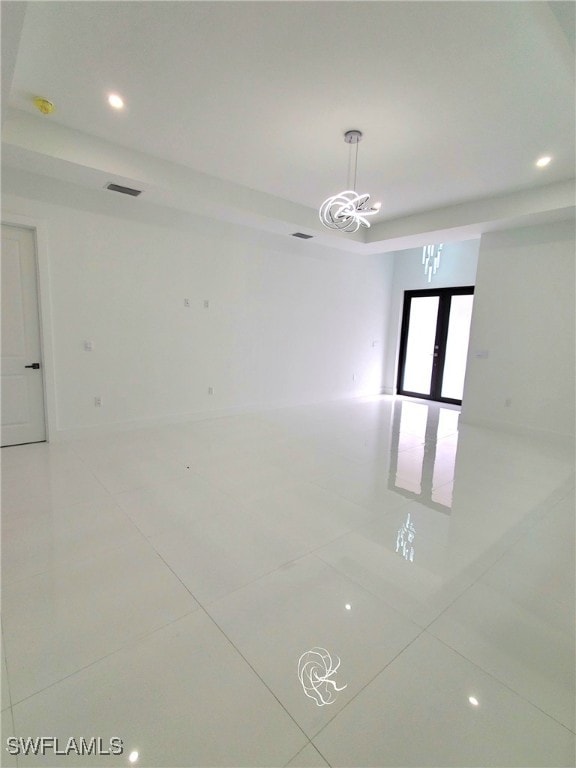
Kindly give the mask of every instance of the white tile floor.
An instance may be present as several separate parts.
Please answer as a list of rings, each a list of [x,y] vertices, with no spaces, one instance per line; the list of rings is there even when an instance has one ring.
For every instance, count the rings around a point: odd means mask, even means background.
[[[574,455],[570,445],[458,426],[458,408],[380,397],[208,420],[62,444],[40,444],[2,449],[3,577],[2,729],[4,737],[58,736],[61,751],[72,737],[121,737],[126,751],[120,756],[11,756],[4,751],[3,766],[129,766],[128,753],[138,751],[136,766],[574,766]],[[298,677],[299,657],[316,647],[325,648],[338,668],[329,678],[308,680],[308,696]],[[331,704],[317,705],[331,693]]]

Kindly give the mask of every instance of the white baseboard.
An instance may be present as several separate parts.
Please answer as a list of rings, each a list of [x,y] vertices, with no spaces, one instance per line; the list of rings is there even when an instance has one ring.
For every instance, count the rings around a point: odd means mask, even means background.
[[[269,404],[250,404],[206,411],[191,412],[137,420],[90,425],[53,431],[50,437],[50,443],[65,442],[86,438],[111,435],[133,430],[166,426],[174,424],[194,422],[240,415],[246,415],[301,406],[317,405],[354,399],[358,399],[379,394],[356,391],[319,400],[297,401],[286,401]]]
[[[542,441],[566,445],[567,448],[574,447],[576,440],[576,436],[570,432],[562,433],[550,430],[542,430],[512,423],[480,418],[466,419],[464,412],[460,418],[460,425],[465,426],[478,427],[494,431],[507,433],[518,437],[529,438],[536,438]]]

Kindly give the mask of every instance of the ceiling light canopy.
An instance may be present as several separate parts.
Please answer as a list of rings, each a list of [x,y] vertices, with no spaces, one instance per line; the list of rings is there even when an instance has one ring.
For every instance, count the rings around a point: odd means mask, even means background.
[[[536,166],[541,168],[546,166],[551,162],[552,158],[549,156],[544,156],[539,158],[536,162]]]
[[[344,140],[349,146],[348,185],[347,189],[326,199],[320,207],[319,212],[320,221],[328,228],[352,233],[357,231],[362,226],[369,228],[370,224],[366,217],[379,213],[381,203],[376,203],[370,208],[369,194],[357,194],[356,188],[358,145],[362,138],[362,133],[358,130],[349,130],[344,135]],[[353,178],[353,186],[351,178],[352,165],[351,160],[353,146],[355,144]]]
[[[124,106],[124,102],[122,98],[117,94],[113,93],[108,96],[108,101],[111,106],[116,109],[122,109]]]

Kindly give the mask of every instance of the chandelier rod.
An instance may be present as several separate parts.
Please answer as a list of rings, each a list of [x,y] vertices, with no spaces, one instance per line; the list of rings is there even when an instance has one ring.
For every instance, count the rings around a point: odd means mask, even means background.
[[[348,170],[347,173],[347,188],[356,192],[357,180],[357,171],[358,149],[359,138],[358,140],[346,142],[349,144]],[[353,166],[353,185],[352,182],[352,157],[353,147],[355,147]]]
[[[349,145],[348,159],[347,176],[346,185],[347,189],[350,189],[351,182],[352,162],[352,147],[353,146]]]

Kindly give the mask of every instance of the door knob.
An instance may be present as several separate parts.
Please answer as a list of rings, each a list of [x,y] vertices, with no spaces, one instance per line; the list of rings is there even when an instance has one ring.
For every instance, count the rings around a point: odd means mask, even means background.
[[[23,366],[26,368],[35,369],[39,369],[40,367],[40,363],[34,363],[29,365]]]

